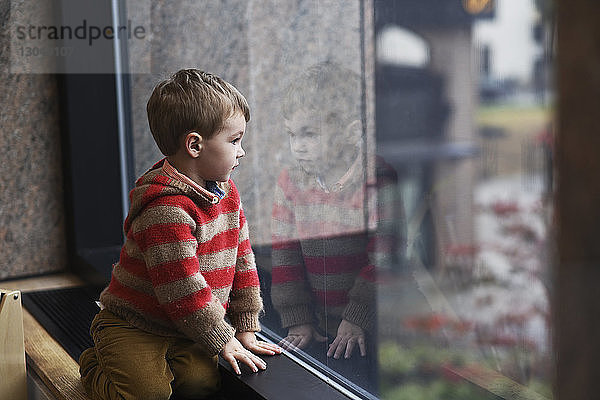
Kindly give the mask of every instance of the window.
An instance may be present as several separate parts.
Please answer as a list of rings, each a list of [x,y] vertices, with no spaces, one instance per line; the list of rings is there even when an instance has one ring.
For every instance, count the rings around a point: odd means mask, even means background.
[[[140,62],[150,73],[133,75],[130,81],[136,176],[142,173],[160,156],[148,132],[144,107],[153,84],[179,68],[191,66],[212,71],[233,82],[249,99],[252,114],[245,143],[247,155],[233,177],[242,195],[260,270],[266,309],[263,321],[266,335],[277,341],[285,338],[302,348],[295,356],[359,397],[388,399],[451,398],[462,399],[513,398],[511,393],[524,393],[534,398],[551,398],[551,376],[548,237],[551,216],[553,119],[552,51],[552,18],[545,1],[403,1],[258,0],[229,2],[226,10],[217,2],[164,4],[127,3],[130,15],[148,15],[149,21],[137,21],[151,32],[150,41],[129,41],[130,67]],[[357,342],[349,359],[343,358],[348,347],[340,345],[341,358],[327,357],[328,346],[346,335],[365,338],[364,350]]]

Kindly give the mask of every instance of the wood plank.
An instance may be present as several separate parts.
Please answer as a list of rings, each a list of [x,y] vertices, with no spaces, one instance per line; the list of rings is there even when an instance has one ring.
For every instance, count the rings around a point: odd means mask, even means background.
[[[25,333],[25,351],[27,355],[28,366],[37,374],[56,399],[61,400],[85,400],[89,399],[82,386],[80,379],[78,363],[62,348],[27,310],[23,310],[23,322]]]
[[[24,347],[23,340],[23,326],[22,317],[21,296],[19,291],[7,291],[1,290],[0,313],[0,354],[2,357],[0,360],[0,397],[16,400],[27,400],[27,378]]]
[[[65,288],[84,285],[84,283],[81,279],[74,275],[69,273],[61,273],[59,274],[47,275],[38,277],[19,279],[4,281],[0,281],[0,287],[9,290],[18,290],[24,293],[34,291]]]

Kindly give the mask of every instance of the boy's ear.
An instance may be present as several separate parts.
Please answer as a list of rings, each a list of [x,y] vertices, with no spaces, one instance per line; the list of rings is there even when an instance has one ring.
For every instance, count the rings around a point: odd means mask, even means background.
[[[188,155],[189,155],[193,158],[197,158],[200,154],[203,148],[203,139],[201,135],[196,132],[189,132],[185,137],[184,141],[185,149]]]
[[[346,140],[350,142],[355,143],[359,142],[359,141],[362,136],[362,124],[360,120],[354,120],[348,124],[345,130],[345,132]]]

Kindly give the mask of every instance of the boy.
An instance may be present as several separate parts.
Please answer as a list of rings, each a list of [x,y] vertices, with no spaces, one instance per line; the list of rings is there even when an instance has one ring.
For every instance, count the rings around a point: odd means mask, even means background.
[[[298,164],[281,172],[275,191],[272,224],[273,240],[272,301],[281,318],[283,328],[288,328],[288,334],[281,345],[301,348],[337,359],[348,359],[356,352],[371,359],[350,363],[328,359],[328,365],[354,380],[373,372],[373,345],[368,339],[375,331],[376,315],[375,293],[376,271],[391,263],[399,242],[397,225],[401,220],[401,204],[396,196],[396,176],[393,170],[378,162],[376,169],[376,179],[366,177],[367,161],[363,151],[361,113],[361,83],[358,75],[333,63],[325,62],[312,67],[292,83],[282,107],[292,154]],[[323,350],[310,345],[327,340],[325,335],[335,339]]]
[[[218,353],[231,365],[237,374],[241,373],[238,362],[245,364],[254,372],[266,368],[266,363],[254,354],[273,355],[282,351],[278,346],[256,340],[254,332],[259,330],[258,316],[262,309],[258,277],[239,195],[230,175],[245,153],[241,144],[250,112],[246,100],[233,86],[214,75],[193,69],[178,72],[155,87],[147,105],[150,130],[161,152],[166,156],[141,177],[130,194],[131,206],[124,227],[126,238],[118,263],[114,265],[110,285],[99,295],[103,308],[94,319],[90,331],[95,345],[83,353],[80,359],[80,371],[85,389],[96,399],[167,399],[174,393],[181,397],[202,397],[214,392],[219,388]]]

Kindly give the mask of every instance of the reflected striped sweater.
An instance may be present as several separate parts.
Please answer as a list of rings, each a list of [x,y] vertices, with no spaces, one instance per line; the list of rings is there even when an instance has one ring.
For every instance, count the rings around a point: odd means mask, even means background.
[[[402,229],[403,220],[402,207],[397,191],[397,177],[395,172],[381,160],[377,160],[377,178],[365,185],[362,169],[358,168],[348,182],[329,191],[324,190],[314,176],[310,176],[298,167],[283,171],[279,177],[275,192],[272,223],[272,302],[279,314],[284,328],[302,324],[317,323],[330,334],[334,335],[340,320],[345,319],[368,331],[372,330],[375,320],[375,286],[378,269],[391,267],[398,247],[403,242]]]
[[[199,191],[166,173],[162,160],[139,179],[130,194],[131,207],[124,225],[126,240],[121,252],[119,262],[114,265],[109,286],[101,293],[100,300],[107,309],[140,329],[159,335],[187,337],[199,343],[211,355],[217,354],[236,331],[259,331],[258,314],[263,309],[256,266],[248,235],[248,228],[237,189],[231,180],[224,185],[225,197],[219,201],[208,190]]]

